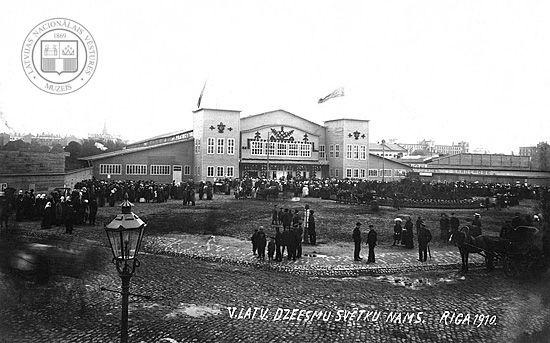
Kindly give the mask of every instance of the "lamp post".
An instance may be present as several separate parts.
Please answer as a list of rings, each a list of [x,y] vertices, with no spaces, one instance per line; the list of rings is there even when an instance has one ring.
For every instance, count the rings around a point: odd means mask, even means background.
[[[383,138],[381,142],[382,144],[383,153],[382,168],[382,182],[385,182],[385,141]]]
[[[121,214],[118,214],[110,223],[105,226],[105,230],[108,238],[113,256],[113,260],[122,282],[121,292],[122,298],[121,329],[121,342],[124,343],[128,342],[128,301],[130,284],[130,280],[140,263],[136,257],[140,247],[143,236],[143,232],[146,225],[140,218],[131,211],[134,204],[129,203],[127,193],[125,199],[121,205]]]

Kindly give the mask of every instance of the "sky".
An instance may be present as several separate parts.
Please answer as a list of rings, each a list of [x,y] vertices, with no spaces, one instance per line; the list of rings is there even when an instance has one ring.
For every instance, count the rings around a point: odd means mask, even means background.
[[[468,141],[471,149],[486,149],[493,153],[517,152],[519,146],[527,146],[550,140],[550,38],[550,1],[453,1],[449,0],[318,1],[57,1],[5,1],[0,12],[0,112],[16,132],[74,134],[82,137],[101,131],[105,122],[110,133],[118,134],[131,141],[192,127],[192,112],[206,80],[203,107],[241,110],[243,116],[279,109],[283,109],[321,124],[325,120],[346,117],[370,120],[370,142],[393,138],[405,143],[413,143],[425,138],[440,144]],[[57,17],[70,18],[85,26],[95,39],[98,51],[97,69],[89,82],[76,92],[64,95],[52,95],[39,90],[27,79],[21,64],[21,46],[28,32],[41,21]],[[316,100],[343,86],[346,95],[319,105]]]

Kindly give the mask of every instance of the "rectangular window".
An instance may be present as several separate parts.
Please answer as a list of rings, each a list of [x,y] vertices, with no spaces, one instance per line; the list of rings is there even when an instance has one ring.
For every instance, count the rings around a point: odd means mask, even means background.
[[[217,170],[216,176],[219,177],[223,177],[224,175],[224,168],[223,166],[219,166],[218,165]]]
[[[261,141],[252,141],[251,144],[251,154],[254,155],[262,155],[264,154],[263,147],[263,142]]]
[[[151,165],[150,168],[150,174],[153,175],[170,175],[170,165]]]
[[[286,156],[287,154],[287,143],[278,142],[277,145],[277,155],[280,156]]]
[[[366,147],[365,145],[361,145],[361,154],[360,158],[363,160],[366,160]]]
[[[298,156],[298,143],[289,143],[289,156]]]
[[[358,145],[354,145],[353,148],[353,158],[355,159],[359,159],[359,147]]]
[[[347,159],[351,159],[352,157],[352,145],[348,144],[347,147],[346,153],[346,157]]]
[[[395,174],[393,175],[401,177],[405,177],[407,174],[406,170],[395,170],[394,172]]]
[[[207,141],[207,154],[214,154],[214,149],[215,139],[213,138],[208,138]]]
[[[227,154],[232,155],[234,155],[235,151],[235,139],[233,138],[228,138],[227,141]]]
[[[100,164],[100,172],[98,173],[106,175],[109,174],[117,175],[121,175],[122,165],[120,164]]]
[[[267,148],[267,154],[271,156],[274,155],[275,151],[275,143],[273,142],[266,142]]]
[[[334,156],[334,145],[330,145],[329,148],[329,157],[333,158]]]
[[[199,139],[195,139],[195,153],[198,154],[200,153],[200,141]]]
[[[190,175],[190,167],[189,165],[185,165],[184,168],[184,175]]]
[[[365,169],[361,169],[360,173],[360,177],[363,179],[366,178],[366,171]]]
[[[320,145],[319,148],[319,158],[321,159],[325,159],[325,145]]]
[[[212,166],[207,166],[207,177],[214,177],[214,167]]]
[[[218,138],[217,141],[217,154],[224,154],[224,139],[222,138]]]
[[[303,157],[310,157],[311,155],[311,144],[307,143],[300,143],[300,156]]]
[[[226,176],[229,177],[234,177],[234,167],[232,166],[227,166],[226,171]]]
[[[358,169],[354,169],[353,172],[353,177],[355,178],[359,178],[359,171]]]
[[[329,169],[329,173],[330,177],[333,177],[334,175],[334,169],[330,168],[332,169]]]
[[[339,172],[339,168],[336,168],[334,169],[335,177],[338,178],[340,173]]]
[[[337,144],[335,146],[335,158],[339,158],[340,156],[340,146],[341,145]]]
[[[376,169],[369,169],[368,172],[368,176],[371,177],[378,177],[378,170]]]
[[[347,178],[351,178],[352,176],[352,170],[351,168],[347,168],[346,171],[346,176]]]
[[[380,176],[384,175],[386,177],[391,177],[392,173],[391,174],[391,169],[383,169],[385,170],[380,169],[379,174]]]
[[[126,174],[129,175],[147,175],[147,165],[145,164],[127,164],[126,167]]]

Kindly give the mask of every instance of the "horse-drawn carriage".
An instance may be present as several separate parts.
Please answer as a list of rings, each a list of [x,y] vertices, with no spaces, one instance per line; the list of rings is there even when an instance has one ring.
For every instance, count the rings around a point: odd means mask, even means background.
[[[516,277],[522,276],[526,277],[543,274],[549,266],[547,262],[550,256],[544,256],[542,242],[542,232],[535,227],[527,226],[519,226],[513,229],[505,230],[500,237],[480,235],[482,236],[473,237],[470,232],[470,227],[466,226],[452,234],[449,241],[458,247],[462,258],[462,272],[468,272],[468,257],[470,253],[475,253],[479,254],[485,258],[487,269],[492,271],[495,262],[503,267],[504,272],[508,275]]]

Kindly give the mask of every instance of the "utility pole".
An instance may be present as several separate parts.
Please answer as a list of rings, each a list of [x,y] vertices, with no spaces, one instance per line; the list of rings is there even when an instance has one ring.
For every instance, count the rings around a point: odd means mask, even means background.
[[[382,159],[383,157],[382,164],[382,182],[385,182],[385,141],[383,138],[381,142],[382,144],[383,154]]]
[[[268,130],[267,141],[267,166],[266,177],[269,181],[270,178],[269,176],[270,168],[270,134]]]

